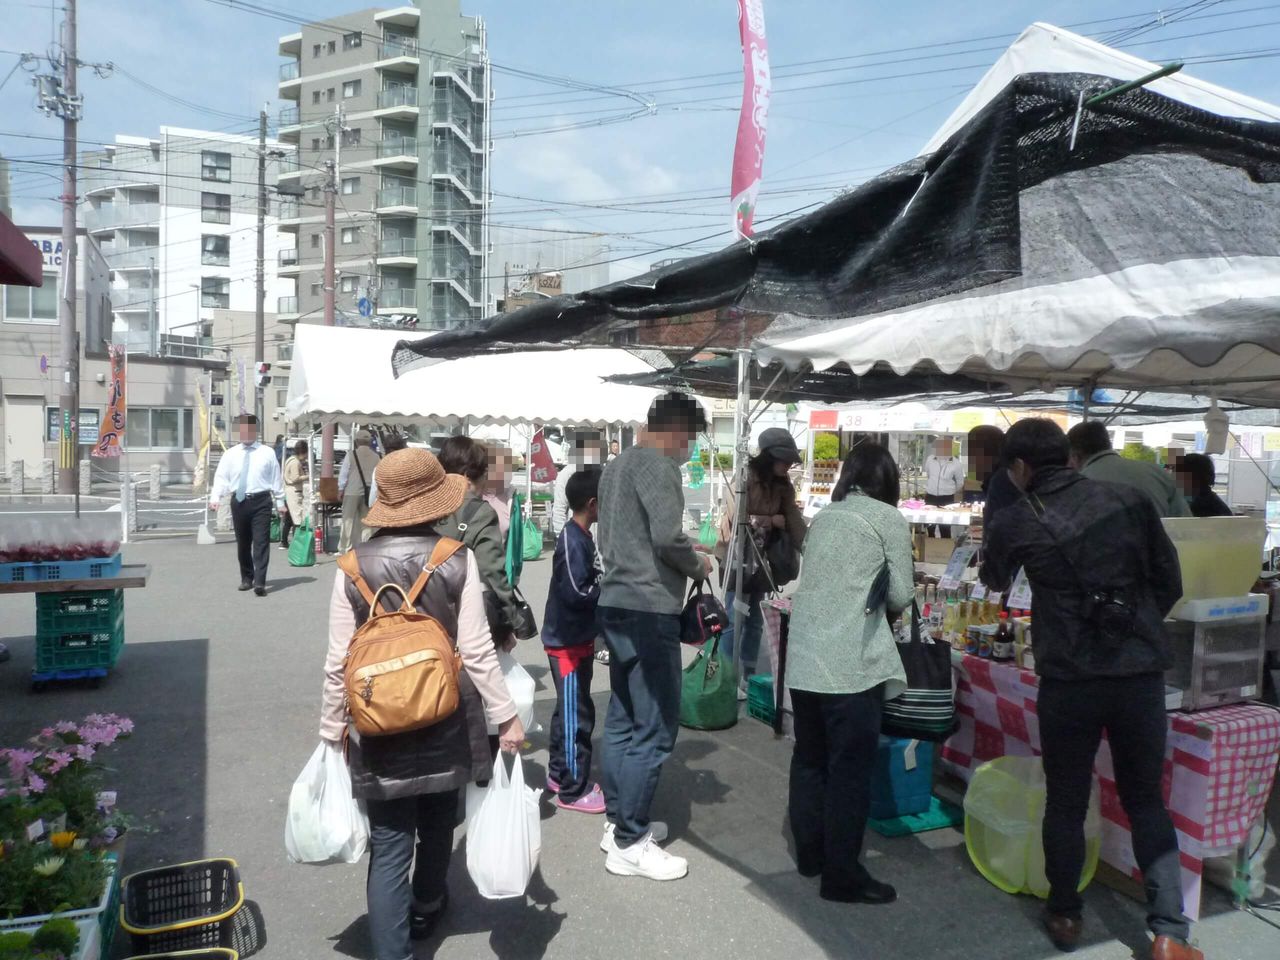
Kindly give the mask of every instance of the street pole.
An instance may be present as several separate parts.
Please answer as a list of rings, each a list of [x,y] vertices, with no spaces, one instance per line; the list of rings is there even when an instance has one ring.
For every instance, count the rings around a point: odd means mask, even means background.
[[[335,243],[335,214],[338,170],[336,162],[331,162],[331,175],[325,190],[325,215],[322,288],[324,299],[324,325],[334,327],[336,319],[336,295],[334,279]],[[331,422],[324,426],[322,433],[321,479],[328,479],[334,477],[334,443],[335,427]]]
[[[76,21],[76,0],[66,0],[63,41],[63,89],[68,106],[64,113],[63,154],[64,167],[62,205],[62,285],[59,314],[63,375],[59,393],[60,451],[57,487],[59,493],[75,494],[75,515],[79,517],[78,412],[79,375],[77,324],[75,309],[76,292],[77,150],[78,107],[76,101],[77,57]]]
[[[265,109],[260,111],[259,124],[257,235],[256,260],[256,296],[254,342],[255,372],[259,363],[265,361],[264,332],[265,288],[265,225],[267,209],[266,172],[266,151],[267,115]],[[265,387],[260,383],[255,386],[255,414],[262,430],[265,416],[265,405],[264,401]]]

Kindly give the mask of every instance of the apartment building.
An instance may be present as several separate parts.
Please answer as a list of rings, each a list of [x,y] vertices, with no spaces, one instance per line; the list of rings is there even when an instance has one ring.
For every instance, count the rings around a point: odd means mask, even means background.
[[[99,245],[111,272],[110,300],[115,319],[115,338],[133,352],[191,357],[220,346],[212,340],[211,319],[214,310],[255,311],[256,301],[256,235],[258,204],[258,139],[256,134],[236,134],[162,127],[157,138],[117,136],[114,143],[83,155],[81,221]],[[266,225],[266,309],[272,313],[280,296],[293,284],[283,285],[277,266],[283,243],[278,233],[275,203],[269,203]],[[267,141],[267,184],[272,187],[293,147]]]
[[[331,161],[337,165],[335,261],[339,313],[354,318],[365,300],[367,313],[416,315],[419,329],[448,329],[484,317],[487,307],[490,78],[483,21],[462,15],[459,0],[441,0],[430,5],[365,10],[313,24],[280,39],[279,98],[292,102],[279,113],[279,139],[298,148],[280,183],[301,186],[305,195],[281,207],[280,227],[297,241],[280,253],[280,274],[296,279],[296,290],[285,294],[277,306],[282,319],[320,323],[323,313],[324,204]]]

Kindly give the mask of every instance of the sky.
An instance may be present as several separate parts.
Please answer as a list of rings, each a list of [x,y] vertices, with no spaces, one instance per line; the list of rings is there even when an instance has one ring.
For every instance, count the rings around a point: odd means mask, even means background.
[[[485,17],[495,79],[492,222],[605,235],[614,279],[644,271],[654,261],[717,249],[731,241],[729,182],[743,80],[735,0],[558,0],[463,0],[463,13]],[[991,0],[966,4],[920,0],[833,3],[828,0],[763,0],[774,80],[758,229],[804,211],[915,154],[1018,33],[1037,20],[1067,27],[1156,62],[1195,58],[1185,72],[1272,103],[1280,103],[1280,4],[1252,0],[1078,0]],[[277,114],[278,37],[296,30],[296,24],[356,10],[359,4],[317,0],[249,0],[252,11],[236,0],[80,0],[80,60],[117,66],[105,79],[84,67],[79,75],[85,102],[80,134],[84,149],[122,134],[154,137],[162,125],[256,133],[256,114],[265,102],[273,119]],[[18,68],[0,88],[0,153],[12,159],[14,220],[27,225],[56,224],[61,124],[36,112],[29,74]],[[18,53],[48,51],[61,0],[0,0],[0,82],[18,63]]]

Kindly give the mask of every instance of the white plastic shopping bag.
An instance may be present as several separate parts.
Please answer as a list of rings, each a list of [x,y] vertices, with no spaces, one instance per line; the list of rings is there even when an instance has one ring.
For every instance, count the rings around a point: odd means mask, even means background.
[[[367,817],[358,801],[353,798],[351,779],[340,745],[325,741],[316,748],[291,790],[285,832],[285,844],[289,859],[296,863],[353,863],[362,858],[368,843],[369,831]]]
[[[510,652],[499,650],[497,654],[500,668],[510,695],[516,707],[517,714],[526,732],[534,732],[537,728],[534,722],[533,706],[536,689],[536,681]],[[497,735],[497,727],[491,724],[488,731],[491,735]]]
[[[504,754],[500,753],[495,760],[492,778],[486,788],[468,785],[466,802],[468,871],[480,894],[489,900],[523,896],[539,860],[541,846],[539,798],[542,791],[525,787],[522,761],[517,754],[508,775]]]

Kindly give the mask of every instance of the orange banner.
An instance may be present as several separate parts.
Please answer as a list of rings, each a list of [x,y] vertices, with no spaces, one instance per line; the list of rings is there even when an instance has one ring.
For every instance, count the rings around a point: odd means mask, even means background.
[[[124,345],[111,345],[109,349],[110,367],[110,380],[106,416],[101,428],[98,442],[92,451],[92,456],[103,458],[119,457],[123,450],[125,435],[126,413],[126,357]]]

